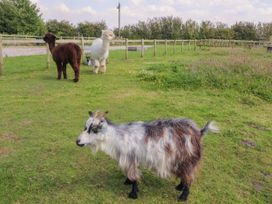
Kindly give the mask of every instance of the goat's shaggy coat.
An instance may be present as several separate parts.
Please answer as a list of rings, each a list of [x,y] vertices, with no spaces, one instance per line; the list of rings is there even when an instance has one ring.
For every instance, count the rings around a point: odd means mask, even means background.
[[[137,198],[137,190],[138,192],[137,182],[140,178],[139,165],[144,165],[156,171],[160,177],[165,178],[174,175],[181,179],[181,183],[175,188],[183,193],[179,196],[179,200],[186,200],[189,193],[189,189],[200,162],[202,149],[201,144],[201,137],[210,130],[214,132],[218,130],[212,123],[208,123],[203,129],[198,129],[196,125],[192,120],[179,118],[173,119],[158,120],[150,122],[135,122],[127,124],[122,124],[118,125],[110,123],[104,116],[105,114],[97,112],[95,113],[90,112],[90,118],[87,120],[85,130],[81,133],[76,142],[78,146],[90,145],[95,151],[99,150],[103,151],[119,162],[120,167],[127,176],[126,184],[132,184],[132,190],[129,195],[130,198]]]
[[[79,80],[80,66],[80,62],[82,53],[81,49],[78,45],[74,43],[70,43],[62,44],[55,46],[56,36],[51,33],[47,33],[44,38],[43,38],[46,43],[48,43],[50,51],[55,62],[57,66],[58,74],[58,75],[57,79],[61,80],[61,74],[63,71],[63,75],[64,79],[67,79],[66,67],[68,63],[70,64],[74,71],[75,75],[74,82],[76,82]]]

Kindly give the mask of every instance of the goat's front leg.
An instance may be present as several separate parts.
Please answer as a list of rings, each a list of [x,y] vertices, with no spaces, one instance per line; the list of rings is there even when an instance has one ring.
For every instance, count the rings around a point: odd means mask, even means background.
[[[137,181],[132,181],[132,189],[128,196],[129,198],[136,199],[138,198],[137,191],[138,193],[138,186]]]
[[[124,181],[124,185],[131,185],[132,183],[131,179],[130,181],[129,178],[126,178],[125,183]]]

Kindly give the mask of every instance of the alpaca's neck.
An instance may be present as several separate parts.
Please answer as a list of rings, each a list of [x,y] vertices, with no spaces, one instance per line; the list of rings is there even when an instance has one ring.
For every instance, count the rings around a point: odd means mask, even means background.
[[[106,50],[109,48],[110,42],[110,41],[106,39],[102,39],[103,41],[103,49]]]
[[[51,53],[52,54],[55,47],[55,42],[50,42],[49,44],[48,42],[49,48],[49,49]]]

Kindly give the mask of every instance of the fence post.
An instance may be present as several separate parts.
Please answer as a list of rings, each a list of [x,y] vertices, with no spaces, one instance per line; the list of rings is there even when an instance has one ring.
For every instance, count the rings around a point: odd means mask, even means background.
[[[176,52],[176,40],[174,40],[173,51],[174,55]]]
[[[3,73],[4,67],[3,57],[2,44],[2,37],[0,34],[0,77]]]
[[[143,59],[144,55],[144,39],[141,39],[141,56]]]
[[[183,52],[184,41],[182,39],[181,44],[181,52]]]
[[[125,58],[127,61],[128,57],[128,40],[126,37],[125,42]]]
[[[154,39],[154,48],[153,55],[155,58],[156,54],[156,48],[157,50],[156,45],[156,39]]]
[[[188,43],[188,49],[191,50],[191,40],[189,40]]]
[[[196,47],[197,47],[196,43],[196,39],[194,39],[194,51],[196,51]]]
[[[82,55],[81,61],[82,63],[85,58],[84,47],[84,38],[82,35],[81,39],[81,43]]]
[[[167,39],[165,39],[165,50],[164,54],[167,55]]]
[[[50,69],[50,60],[51,56],[49,55],[51,55],[49,47],[49,46],[46,42],[46,46],[47,58],[47,69]]]

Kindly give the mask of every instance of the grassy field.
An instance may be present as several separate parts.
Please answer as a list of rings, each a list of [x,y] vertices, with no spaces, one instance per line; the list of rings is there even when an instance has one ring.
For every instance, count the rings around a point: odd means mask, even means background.
[[[152,48],[147,52],[144,59],[139,58],[139,53],[130,53],[128,61],[123,60],[123,51],[112,51],[108,67],[108,72],[104,75],[93,75],[88,66],[82,66],[80,83],[72,83],[73,73],[69,67],[68,80],[56,80],[56,69],[53,63],[50,70],[46,69],[46,56],[5,58],[5,73],[0,78],[0,203],[157,203],[175,203],[178,193],[174,188],[178,181],[175,177],[164,181],[148,170],[142,168],[143,178],[139,185],[140,191],[138,200],[132,201],[126,197],[131,187],[122,185],[125,179],[115,162],[103,153],[93,156],[88,148],[80,148],[75,145],[75,140],[84,127],[89,110],[109,110],[109,118],[114,122],[124,122],[172,117],[186,117],[194,119],[201,127],[209,120],[213,119],[218,122],[221,129],[221,134],[210,134],[204,138],[204,148],[203,165],[192,187],[188,203],[272,203],[272,55],[267,54],[264,49],[220,48],[202,50],[177,52],[164,56],[161,48],[156,58],[152,58]]]

